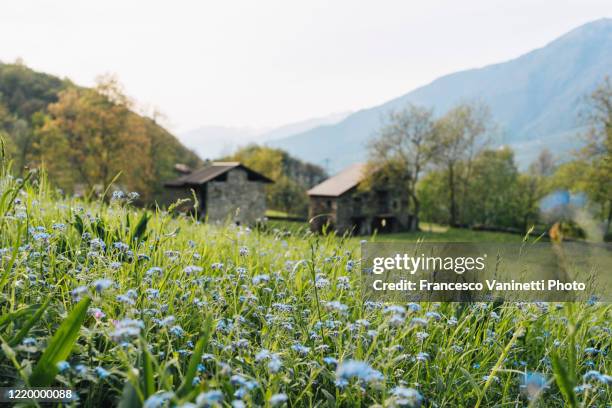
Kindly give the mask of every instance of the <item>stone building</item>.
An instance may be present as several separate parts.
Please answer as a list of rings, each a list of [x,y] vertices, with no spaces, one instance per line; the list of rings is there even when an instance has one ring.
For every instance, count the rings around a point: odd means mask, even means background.
[[[308,191],[310,203],[309,208],[309,215],[312,230],[318,232],[322,230],[326,224],[339,233],[351,232],[358,235],[371,234],[376,230],[380,232],[396,232],[408,230],[412,221],[412,216],[409,212],[407,198],[399,194],[394,194],[382,185],[376,185],[366,190],[358,188],[366,176],[366,164],[359,163],[348,167],[336,175],[325,180]]]
[[[171,193],[171,201],[175,201],[180,198],[193,198],[192,188],[196,193],[199,204],[198,213],[200,217],[213,222],[222,222],[228,220],[241,224],[251,224],[265,215],[266,208],[265,195],[265,185],[273,181],[238,162],[214,162],[202,168],[190,172],[164,184]],[[185,209],[193,211],[193,202],[190,208]]]

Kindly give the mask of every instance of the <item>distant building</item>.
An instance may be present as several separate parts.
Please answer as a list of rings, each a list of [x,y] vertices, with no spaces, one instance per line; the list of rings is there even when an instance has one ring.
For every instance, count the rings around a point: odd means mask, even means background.
[[[268,183],[273,183],[270,179],[250,169],[238,162],[213,162],[200,169],[192,171],[164,184],[171,193],[170,201],[175,201],[180,198],[192,198],[192,188],[196,193],[199,203],[198,214],[212,222],[229,220],[241,224],[251,224],[260,218],[264,217],[266,209],[265,194],[264,186]],[[193,205],[189,209],[193,211]]]
[[[358,235],[371,234],[376,230],[380,232],[396,232],[408,230],[412,221],[412,216],[408,210],[408,199],[397,194],[393,194],[384,186],[378,184],[365,191],[358,188],[365,178],[367,169],[365,164],[359,163],[349,167],[312,188],[308,192],[310,200],[309,215],[311,222],[311,230],[319,232],[326,225],[340,233],[351,232]]]

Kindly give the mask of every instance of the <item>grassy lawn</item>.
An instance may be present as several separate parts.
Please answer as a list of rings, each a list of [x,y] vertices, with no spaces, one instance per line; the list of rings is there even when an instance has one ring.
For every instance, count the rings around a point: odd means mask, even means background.
[[[80,406],[170,407],[458,407],[571,406],[606,406],[612,399],[608,373],[612,372],[610,324],[612,307],[604,303],[531,304],[455,303],[389,303],[364,297],[359,262],[359,237],[313,236],[303,222],[272,221],[262,230],[232,225],[205,224],[184,216],[173,217],[165,211],[142,212],[120,196],[109,204],[100,201],[86,202],[59,195],[43,183],[25,184],[0,172],[0,298],[0,386],[61,387],[78,392]],[[430,226],[423,233],[377,236],[378,240],[518,240],[521,236]]]
[[[453,228],[436,225],[431,225],[423,223],[419,232],[413,232],[386,234],[377,235],[374,239],[377,241],[413,241],[422,240],[428,242],[520,242],[524,239],[522,235],[502,232],[479,231],[463,228]]]
[[[421,231],[417,232],[409,232],[386,234],[377,234],[370,237],[362,236],[355,236],[350,239],[353,241],[360,241],[364,239],[379,241],[390,241],[394,242],[399,241],[414,242],[418,240],[422,240],[426,242],[495,242],[499,243],[506,242],[520,242],[524,239],[522,235],[502,232],[479,231],[461,228],[452,228],[436,224],[421,223]],[[271,228],[291,232],[292,234],[301,233],[308,231],[308,227],[307,223],[281,220],[272,220],[267,222]]]

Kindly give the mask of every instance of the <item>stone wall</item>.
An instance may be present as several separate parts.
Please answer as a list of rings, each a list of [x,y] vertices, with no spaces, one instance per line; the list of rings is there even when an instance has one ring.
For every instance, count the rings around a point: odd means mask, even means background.
[[[164,190],[162,195],[160,199],[160,203],[166,207],[166,208],[175,203],[179,200],[188,199],[189,201],[182,203],[175,209],[180,212],[193,212],[193,194],[190,188],[183,187],[179,188],[175,187],[170,188],[168,187],[164,189]]]
[[[312,231],[321,232],[323,227],[327,223],[331,224],[335,228],[337,222],[336,217],[336,212],[337,208],[336,199],[333,197],[312,196],[308,199],[310,200],[309,209],[309,220],[311,220],[310,227]]]
[[[226,173],[227,177],[226,181],[211,181],[205,184],[206,192],[206,216],[210,222],[223,222],[228,220],[242,224],[251,224],[265,215],[266,208],[264,183],[260,181],[254,181],[248,180],[247,172],[240,168],[235,168]]]
[[[358,235],[369,235],[376,229],[382,232],[383,228],[387,232],[396,232],[405,231],[409,229],[412,218],[408,210],[408,203],[406,199],[401,199],[398,195],[390,194],[379,195],[373,192],[364,192],[356,190],[352,190],[338,197],[310,196],[309,218],[317,217],[311,224],[311,231],[320,232],[324,224],[329,222],[335,231],[341,234],[348,232]],[[386,226],[381,226],[383,218]]]

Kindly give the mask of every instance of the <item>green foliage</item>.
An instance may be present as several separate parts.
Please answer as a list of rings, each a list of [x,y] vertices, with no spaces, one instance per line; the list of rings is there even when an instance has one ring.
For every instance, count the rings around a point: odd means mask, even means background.
[[[530,200],[523,194],[527,194],[527,180],[521,178],[513,159],[513,153],[510,149],[492,150],[485,149],[475,156],[470,165],[471,176],[467,179],[462,179],[457,189],[457,220],[459,224],[471,226],[490,226],[523,229],[529,228],[525,220],[528,209],[533,212],[541,195]],[[431,171],[423,180],[419,188],[419,193],[422,197],[424,208],[424,219],[445,224],[448,220],[449,192],[447,187],[448,171]],[[460,172],[465,172],[464,168],[468,164],[460,161],[455,168]]]
[[[410,210],[417,220],[410,228],[417,229],[421,210],[421,202],[416,190],[423,172],[432,161],[437,140],[436,129],[432,110],[410,104],[402,110],[392,112],[382,126],[377,137],[371,140],[368,146],[369,150],[369,159],[367,176],[361,186],[362,190],[386,189],[393,197],[400,197],[399,203],[407,208],[409,200],[411,204]],[[404,213],[409,209],[404,208]]]
[[[612,232],[612,94],[612,81],[607,77],[592,94],[588,100],[588,112],[586,124],[589,130],[583,136],[585,146],[575,153],[574,160],[564,163],[557,167],[551,179],[551,188],[586,194],[589,200],[588,210],[599,220],[604,221],[603,236],[605,240]]]
[[[132,111],[132,105],[114,78],[103,78],[95,90],[78,87],[68,81],[63,81],[55,77],[34,71],[20,64],[0,64],[0,135],[4,134],[7,139],[7,150],[13,160],[13,171],[23,176],[25,167],[45,167],[55,184],[67,192],[79,191],[86,194],[100,186],[106,187],[116,174],[123,173],[115,187],[136,191],[140,193],[144,202],[164,201],[163,182],[175,177],[174,165],[180,162],[192,167],[200,166],[201,162],[197,155],[184,147],[174,136],[150,119],[138,115]]]
[[[212,316],[208,315],[205,320],[200,338],[197,342],[192,355],[189,361],[189,363],[181,385],[177,391],[177,395],[183,396],[189,393],[193,387],[193,381],[197,373],[199,365],[202,359],[203,354],[206,350],[213,328],[213,323]]]
[[[88,307],[91,301],[90,297],[86,297],[79,302],[63,321],[53,336],[48,343],[43,353],[29,378],[29,385],[36,387],[46,387],[52,384],[59,370],[58,363],[66,359],[70,354],[78,338],[81,327],[87,315]]]
[[[29,122],[36,112],[45,112],[48,105],[57,101],[59,92],[73,85],[69,82],[47,74],[36,72],[21,64],[6,64],[0,63],[0,100],[5,104],[9,111],[15,114],[17,118],[24,119]]]
[[[9,346],[13,347],[21,343],[23,339],[27,336],[29,332],[40,319],[45,311],[49,305],[51,300],[47,299],[44,303],[37,308],[36,312],[32,314],[30,318],[26,320],[24,324],[19,331],[9,342]]]
[[[139,407],[163,400],[172,405],[204,403],[221,395],[228,406],[238,394],[248,406],[267,406],[274,394],[286,394],[289,405],[393,406],[395,388],[419,383],[418,391],[434,406],[509,405],[532,403],[520,390],[524,371],[536,370],[550,380],[557,374],[545,361],[556,352],[566,362],[575,348],[575,385],[586,383],[597,389],[597,393],[576,394],[579,403],[595,407],[611,398],[610,390],[594,380],[581,380],[590,369],[609,374],[612,367],[604,354],[585,355],[588,347],[609,350],[611,338],[605,330],[612,309],[606,304],[575,304],[577,318],[573,319],[567,304],[479,304],[469,305],[422,303],[395,317],[381,304],[364,304],[360,288],[359,238],[346,239],[332,234],[316,236],[303,229],[272,225],[253,230],[227,225],[204,225],[189,217],[172,217],[162,211],[140,212],[124,202],[85,201],[58,197],[30,181],[20,188],[19,200],[0,221],[0,273],[12,284],[0,285],[0,337],[4,358],[0,371],[0,386],[14,386],[17,375],[34,385],[58,385],[78,391],[83,406],[110,406]],[[383,239],[472,240],[520,241],[522,236],[453,229],[441,232],[388,235]],[[354,379],[337,385],[336,366],[329,358],[362,360],[382,375],[375,381],[361,382]],[[559,386],[548,388],[537,401],[553,407],[567,404]],[[26,326],[29,335],[20,342],[8,342]],[[149,218],[137,239],[132,239],[142,217]],[[1,189],[12,188],[17,181],[0,180]],[[568,321],[574,326],[574,341],[569,343]],[[85,292],[86,300],[76,303],[75,297]],[[49,298],[44,314],[36,311]],[[61,373],[56,363],[66,359]]]

